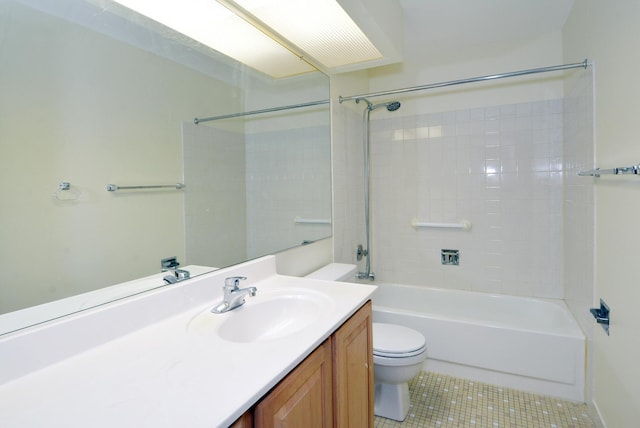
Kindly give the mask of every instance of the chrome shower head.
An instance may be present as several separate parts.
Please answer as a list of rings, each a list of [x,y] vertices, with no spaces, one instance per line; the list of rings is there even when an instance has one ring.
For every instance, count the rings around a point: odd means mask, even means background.
[[[401,105],[400,102],[396,101],[390,101],[392,102],[388,102],[375,105],[369,105],[368,109],[373,110],[374,110],[380,107],[386,107],[386,108],[390,113],[399,109]]]
[[[372,111],[380,107],[385,107],[388,111],[392,112],[397,110],[401,107],[401,103],[398,101],[394,101],[382,103],[374,105],[368,100],[365,98],[355,98],[356,103],[365,102],[367,105],[366,110]]]
[[[401,105],[401,103],[397,101],[393,101],[386,104],[386,106],[387,110],[391,112],[399,109]]]

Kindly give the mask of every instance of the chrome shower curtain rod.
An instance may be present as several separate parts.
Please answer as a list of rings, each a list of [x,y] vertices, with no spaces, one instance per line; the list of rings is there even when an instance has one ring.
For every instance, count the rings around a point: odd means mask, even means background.
[[[401,93],[426,90],[463,84],[520,76],[548,72],[578,68],[587,68],[589,63],[586,58],[583,62],[560,65],[505,73],[476,77],[430,84],[393,90],[369,93],[344,97],[340,96],[339,99],[340,104],[344,101],[357,100],[364,98],[370,98]]]
[[[204,118],[194,118],[194,124],[198,124],[202,122],[219,120],[259,114],[279,111],[313,106],[327,104],[331,101],[328,100],[321,100],[304,103],[277,107],[268,108],[245,112],[235,113],[223,115]]]

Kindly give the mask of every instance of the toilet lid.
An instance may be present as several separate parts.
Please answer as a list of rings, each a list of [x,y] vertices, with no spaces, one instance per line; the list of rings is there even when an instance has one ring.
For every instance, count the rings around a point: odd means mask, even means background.
[[[384,356],[405,356],[416,355],[423,351],[426,345],[426,341],[423,335],[417,331],[410,328],[394,324],[378,323],[373,323],[373,342],[374,354]]]

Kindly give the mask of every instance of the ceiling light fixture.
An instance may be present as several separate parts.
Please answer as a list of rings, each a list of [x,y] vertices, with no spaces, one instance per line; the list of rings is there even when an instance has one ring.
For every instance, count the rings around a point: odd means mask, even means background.
[[[388,21],[393,14],[391,0],[367,0],[366,6],[361,0],[165,0],[112,0],[123,6],[147,17],[227,56],[275,78],[291,76],[305,73],[318,69],[326,73],[331,74],[385,64],[398,61],[397,50],[389,48],[388,37],[380,37],[379,25],[370,25],[379,19]],[[369,33],[375,36],[376,44],[381,43],[384,54],[377,48],[343,8],[348,5],[350,11],[367,25]]]
[[[315,70],[313,66],[306,62],[269,36],[224,6],[213,0],[182,0],[178,1],[136,0],[112,0],[193,39],[221,53],[264,73],[276,78],[300,74]]]
[[[217,0],[287,48],[297,56],[309,62],[325,72],[330,73],[341,67],[382,59],[382,54],[373,44],[340,5],[334,0]]]

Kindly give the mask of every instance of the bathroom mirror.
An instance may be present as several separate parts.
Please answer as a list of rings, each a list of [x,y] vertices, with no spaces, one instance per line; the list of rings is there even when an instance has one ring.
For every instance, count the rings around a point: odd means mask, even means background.
[[[0,281],[0,335],[5,317],[19,318],[22,327],[141,291],[133,280],[153,276],[150,288],[162,286],[161,259],[176,255],[182,267],[192,266],[194,275],[327,237],[331,234],[330,121],[328,104],[194,123],[194,119],[325,100],[329,98],[328,78],[318,71],[273,79],[138,15],[111,6],[106,0],[0,0],[0,173],[3,183],[0,263],[5,274]],[[79,295],[90,296],[52,311],[42,309]],[[118,292],[102,296],[94,291],[119,284]],[[164,188],[125,189],[129,186],[150,186],[170,185]],[[118,191],[107,191],[107,184],[119,186]],[[31,319],[25,312],[41,314]]]

